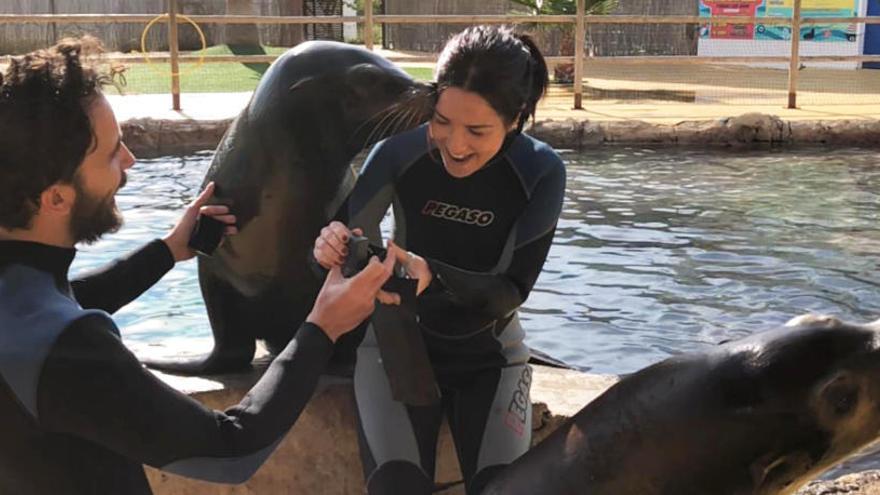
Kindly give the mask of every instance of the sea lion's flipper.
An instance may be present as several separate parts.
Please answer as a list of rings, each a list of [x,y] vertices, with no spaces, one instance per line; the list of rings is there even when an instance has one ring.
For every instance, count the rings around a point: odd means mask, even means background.
[[[539,350],[533,348],[529,348],[530,354],[529,363],[556,368],[569,369],[578,369],[573,366],[561,360],[551,356]]]
[[[242,346],[217,347],[216,343],[211,353],[203,357],[191,358],[144,358],[140,361],[151,369],[185,375],[204,375],[217,374],[238,371],[248,368],[253,358],[255,349],[255,342],[251,340],[249,350]]]
[[[249,367],[255,353],[255,340],[253,329],[262,323],[253,303],[248,300],[226,282],[220,280],[207,269],[205,263],[199,260],[199,279],[213,333],[214,347],[209,355],[196,358],[150,358],[140,360],[147,366],[154,369],[181,374],[213,374],[243,370]]]

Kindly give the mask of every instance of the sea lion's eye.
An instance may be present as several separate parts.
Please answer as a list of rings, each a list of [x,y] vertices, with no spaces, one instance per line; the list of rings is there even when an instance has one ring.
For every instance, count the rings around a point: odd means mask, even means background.
[[[841,416],[847,414],[854,409],[858,399],[858,394],[856,390],[846,390],[836,394],[831,404],[836,415]]]
[[[822,392],[822,396],[831,413],[836,417],[840,417],[850,414],[856,407],[859,400],[859,392],[857,384],[843,378],[839,378],[827,386]]]
[[[351,69],[349,81],[352,86],[356,88],[370,88],[374,86],[379,82],[381,75],[381,70],[374,66],[366,64],[361,64]]]

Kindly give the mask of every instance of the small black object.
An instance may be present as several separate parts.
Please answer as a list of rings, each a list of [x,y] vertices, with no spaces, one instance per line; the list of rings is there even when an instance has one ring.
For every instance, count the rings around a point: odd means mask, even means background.
[[[211,256],[221,242],[225,230],[226,224],[212,217],[205,215],[200,215],[193,230],[188,243],[189,247],[198,253],[207,256]]]
[[[346,277],[351,277],[355,275],[365,268],[372,256],[376,256],[383,261],[387,252],[385,248],[370,243],[367,237],[353,235],[349,240],[347,245],[348,251],[345,261],[341,268],[342,274]]]
[[[400,305],[386,305],[377,303],[371,318],[381,357],[392,393],[393,399],[411,406],[428,406],[437,404],[440,400],[439,389],[418,322],[416,296],[418,280],[405,278],[405,271],[400,264],[395,264],[395,274],[383,286],[384,290],[396,293],[402,298]],[[347,243],[348,254],[342,268],[343,276],[352,277],[365,268],[372,256],[376,256],[384,260],[387,254],[387,249],[370,243],[368,238],[361,236],[352,236]]]
[[[418,321],[416,297],[417,280],[391,277],[382,289],[399,294],[401,301],[399,306],[377,304],[371,320],[382,361],[394,400],[412,406],[431,406],[440,403],[440,392]]]

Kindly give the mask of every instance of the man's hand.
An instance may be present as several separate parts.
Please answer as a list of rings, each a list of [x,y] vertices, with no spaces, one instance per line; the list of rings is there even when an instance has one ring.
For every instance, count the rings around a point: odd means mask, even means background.
[[[175,227],[163,239],[169,248],[176,262],[192,259],[196,253],[188,247],[190,237],[200,214],[210,216],[226,224],[225,235],[233,235],[237,233],[236,222],[236,217],[229,212],[229,207],[222,205],[204,206],[212,197],[215,187],[211,181],[197,198],[190,203]]]
[[[306,320],[320,327],[334,343],[341,335],[351,330],[373,313],[377,296],[382,286],[392,274],[395,258],[389,255],[383,263],[376,257],[371,258],[366,268],[352,278],[344,278],[338,265],[332,267],[317,298],[312,310]],[[400,304],[399,295],[383,300],[385,304]]]

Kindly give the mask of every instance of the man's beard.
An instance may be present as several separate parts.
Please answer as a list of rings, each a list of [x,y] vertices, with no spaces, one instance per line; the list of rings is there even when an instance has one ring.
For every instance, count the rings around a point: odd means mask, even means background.
[[[105,197],[94,197],[85,190],[78,175],[73,179],[73,186],[76,193],[76,199],[71,212],[71,220],[70,224],[71,234],[75,243],[83,243],[90,244],[96,242],[103,234],[117,232],[122,225],[123,219],[114,201],[115,190]],[[119,188],[125,185],[127,176],[123,173]]]

